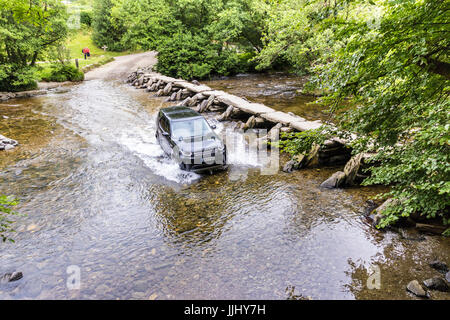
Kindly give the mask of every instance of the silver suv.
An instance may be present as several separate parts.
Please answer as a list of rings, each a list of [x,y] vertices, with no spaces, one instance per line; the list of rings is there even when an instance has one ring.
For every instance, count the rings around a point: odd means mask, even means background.
[[[226,146],[217,134],[214,132],[215,126],[210,126],[204,117],[199,113],[186,107],[177,106],[162,108],[159,112],[156,121],[156,137],[164,152],[176,160],[179,164],[181,169],[195,172],[210,171],[218,169],[227,169],[227,163]]]

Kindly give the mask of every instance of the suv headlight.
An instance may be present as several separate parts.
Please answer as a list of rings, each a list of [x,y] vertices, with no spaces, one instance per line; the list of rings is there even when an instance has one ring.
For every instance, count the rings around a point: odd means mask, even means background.
[[[180,155],[184,157],[191,157],[192,155],[192,153],[188,151],[186,151],[180,150]]]

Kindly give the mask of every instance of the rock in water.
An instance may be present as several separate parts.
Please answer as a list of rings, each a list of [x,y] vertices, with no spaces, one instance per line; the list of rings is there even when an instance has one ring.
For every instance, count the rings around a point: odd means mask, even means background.
[[[18,145],[18,143],[16,140],[10,139],[2,135],[0,135],[0,150],[8,150],[12,149]]]
[[[163,94],[165,95],[169,95],[172,89],[172,85],[173,87],[172,83],[168,83],[164,88],[163,90]]]
[[[428,294],[423,288],[417,280],[412,280],[414,281],[409,282],[406,288],[407,290],[408,291],[419,297],[428,298],[429,296]]]
[[[423,283],[428,289],[435,290],[443,292],[447,292],[449,289],[449,288],[445,280],[440,277],[436,276],[436,277],[431,278],[424,281]]]
[[[345,178],[345,184],[348,186],[352,186],[356,184],[356,177],[361,165],[362,157],[363,159],[363,154],[361,153],[351,158],[347,163],[344,168]]]
[[[374,227],[378,225],[381,221],[383,219],[383,215],[382,212],[389,207],[389,206],[398,204],[398,201],[395,199],[388,199],[384,202],[378,207],[372,211],[369,217],[372,219],[372,224]]]
[[[7,273],[3,275],[0,279],[0,283],[13,282],[21,279],[23,276],[22,272],[14,272],[12,273]]]
[[[345,179],[345,173],[341,171],[337,171],[339,172],[336,172],[321,184],[320,187],[332,189],[332,188],[336,188],[340,187]]]
[[[23,276],[22,272],[13,272],[9,280],[9,282],[11,282],[15,281],[20,280]]]
[[[438,260],[434,260],[429,263],[429,264],[431,267],[441,272],[446,273],[449,271],[448,266],[443,262]]]
[[[291,160],[287,162],[284,166],[282,170],[284,172],[289,173],[293,171],[294,169],[294,167],[296,163],[294,160]]]

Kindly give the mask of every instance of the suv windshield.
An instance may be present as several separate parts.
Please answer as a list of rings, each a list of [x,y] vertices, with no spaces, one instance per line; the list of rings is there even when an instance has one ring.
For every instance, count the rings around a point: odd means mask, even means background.
[[[194,118],[196,119],[191,119],[183,121],[176,121],[172,122],[172,137],[177,139],[181,137],[193,137],[204,136],[211,132],[211,129],[207,123],[204,118]]]

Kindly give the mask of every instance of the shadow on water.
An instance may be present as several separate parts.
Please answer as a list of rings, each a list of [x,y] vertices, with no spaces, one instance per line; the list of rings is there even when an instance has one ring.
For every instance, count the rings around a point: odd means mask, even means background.
[[[20,141],[20,147],[0,155],[0,192],[18,196],[22,200],[18,210],[25,215],[16,224],[15,244],[1,244],[0,249],[1,262],[0,274],[18,270],[23,272],[24,278],[14,283],[0,284],[0,299],[36,298],[41,299],[63,298],[144,299],[151,297],[161,299],[253,299],[324,299],[409,298],[403,287],[412,276],[420,280],[432,273],[426,266],[426,260],[435,255],[448,262],[448,239],[427,236],[424,241],[406,242],[398,234],[377,232],[360,219],[367,198],[379,192],[378,188],[360,188],[341,190],[322,190],[317,186],[337,168],[309,169],[288,174],[262,175],[259,164],[242,158],[242,150],[231,155],[231,170],[211,175],[199,175],[179,170],[178,165],[163,154],[154,137],[155,114],[160,107],[168,105],[159,98],[149,98],[148,93],[115,83],[95,80],[72,87],[68,92],[0,104],[0,114],[10,117],[0,122],[0,133]],[[366,289],[367,267],[374,263],[381,264],[383,288],[376,291]],[[68,266],[80,267],[81,285],[80,290],[69,290],[66,284]],[[256,81],[269,86],[274,85],[276,78],[263,79],[259,76]],[[240,169],[246,174],[239,180],[232,175],[233,169]],[[231,122],[218,124],[218,132],[232,127]],[[257,86],[252,84],[242,80],[248,88]],[[239,78],[229,80],[234,87]],[[316,116],[313,111],[302,115]],[[444,293],[437,298],[449,299]]]

